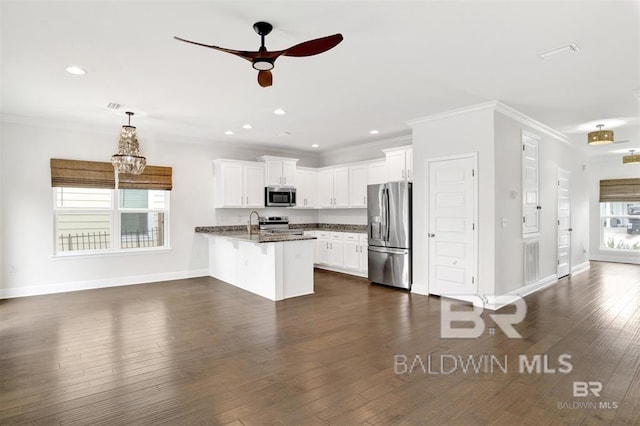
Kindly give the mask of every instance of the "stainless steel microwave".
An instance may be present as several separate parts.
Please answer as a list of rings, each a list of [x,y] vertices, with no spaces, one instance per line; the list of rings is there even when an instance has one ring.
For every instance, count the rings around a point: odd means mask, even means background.
[[[265,189],[265,206],[270,207],[292,207],[296,205],[296,188],[286,188],[282,187],[266,186]]]

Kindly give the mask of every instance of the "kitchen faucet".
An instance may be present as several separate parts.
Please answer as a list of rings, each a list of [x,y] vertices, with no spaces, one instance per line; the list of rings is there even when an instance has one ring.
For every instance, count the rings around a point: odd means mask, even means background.
[[[248,224],[247,227],[249,236],[250,235],[252,235],[252,222],[251,222],[253,214],[255,213],[257,215],[258,219],[259,220],[260,220],[260,216],[258,212],[254,210],[250,212]]]

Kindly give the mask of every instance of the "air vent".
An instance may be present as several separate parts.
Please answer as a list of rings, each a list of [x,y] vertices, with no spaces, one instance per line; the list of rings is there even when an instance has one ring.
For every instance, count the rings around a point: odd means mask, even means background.
[[[107,109],[116,110],[118,110],[123,107],[123,104],[111,102],[109,102],[107,106]]]

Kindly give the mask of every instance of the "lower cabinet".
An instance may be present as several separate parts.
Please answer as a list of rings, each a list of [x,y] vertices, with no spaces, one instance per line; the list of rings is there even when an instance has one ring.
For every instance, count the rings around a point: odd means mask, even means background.
[[[360,276],[367,276],[367,264],[368,260],[367,251],[367,235],[365,234],[323,231],[315,231],[316,241],[315,240],[314,262],[317,267]]]

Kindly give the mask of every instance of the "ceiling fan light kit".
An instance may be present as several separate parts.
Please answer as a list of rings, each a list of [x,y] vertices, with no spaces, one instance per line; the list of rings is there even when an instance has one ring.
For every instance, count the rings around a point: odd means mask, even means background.
[[[229,53],[240,57],[251,62],[253,68],[258,71],[258,82],[261,87],[270,87],[273,83],[273,79],[271,71],[274,68],[276,59],[281,56],[301,57],[317,55],[333,48],[343,40],[343,36],[340,33],[316,39],[307,41],[293,46],[287,49],[278,51],[268,51],[265,45],[265,36],[269,34],[273,28],[271,24],[261,21],[254,24],[253,29],[261,38],[261,45],[258,51],[243,51],[228,49],[212,45],[205,44],[188,40],[175,36],[174,39],[185,42]]]
[[[623,164],[640,164],[640,154],[634,154],[635,150],[630,150],[630,154],[628,155],[623,156]]]
[[[614,132],[610,130],[601,130],[605,126],[601,124],[596,126],[598,129],[597,131],[589,132],[588,135],[588,145],[595,145],[610,144],[614,142]]]

